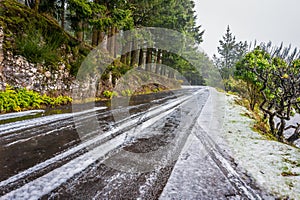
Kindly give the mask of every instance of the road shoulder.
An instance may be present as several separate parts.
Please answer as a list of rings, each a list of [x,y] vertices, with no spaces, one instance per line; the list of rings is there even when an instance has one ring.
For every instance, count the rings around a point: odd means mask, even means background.
[[[270,193],[281,198],[300,199],[300,150],[294,147],[275,141],[268,140],[251,129],[253,125],[254,121],[243,115],[247,110],[243,107],[235,104],[234,101],[235,96],[225,96],[226,100],[226,114],[224,123],[223,136],[226,140],[228,145],[232,151],[237,164],[247,171],[247,173],[253,177],[260,186],[264,188]],[[290,174],[299,174],[297,177]]]
[[[202,111],[198,121],[201,127],[218,146],[225,153],[222,155],[229,155],[229,158],[225,156],[227,160],[245,181],[245,183],[260,191],[261,199],[274,199],[272,196],[283,198],[300,199],[300,176],[283,176],[284,172],[288,173],[300,173],[300,153],[299,149],[274,141],[267,140],[251,129],[254,121],[242,115],[246,109],[234,103],[234,96],[222,94],[218,92],[214,89],[210,88],[210,96]],[[203,199],[209,198],[210,193],[214,193],[220,197],[234,199],[239,199],[241,196],[232,194],[232,188],[228,186],[228,181],[222,179],[222,175],[214,176],[220,173],[215,170],[215,164],[210,159],[208,155],[207,148],[204,148],[203,143],[197,138],[197,134],[191,134],[174,168],[160,199],[176,198],[195,198],[200,197]],[[215,184],[214,190],[210,189],[207,186]],[[215,178],[208,179],[206,174],[210,174]],[[227,183],[228,189],[224,188]],[[203,184],[206,180],[207,184]]]

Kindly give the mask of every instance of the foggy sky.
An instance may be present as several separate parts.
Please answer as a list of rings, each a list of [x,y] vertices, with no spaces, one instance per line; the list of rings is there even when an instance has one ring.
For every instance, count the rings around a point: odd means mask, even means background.
[[[229,25],[232,33],[235,35],[238,41],[254,41],[255,39],[259,42],[266,42],[271,41],[278,46],[282,41],[287,47],[290,43],[294,47],[300,47],[300,0],[193,0],[196,4],[196,13],[198,17],[197,21],[198,25],[202,25],[202,30],[205,30],[204,37],[204,42],[200,45],[210,57],[217,52],[217,46],[219,45],[219,41],[225,33],[227,25]]]

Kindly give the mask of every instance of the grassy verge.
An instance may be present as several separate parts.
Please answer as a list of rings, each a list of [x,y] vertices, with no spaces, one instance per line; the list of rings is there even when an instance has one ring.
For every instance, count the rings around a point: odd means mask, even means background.
[[[254,110],[251,110],[250,108],[250,104],[248,100],[244,98],[240,97],[239,98],[235,98],[235,103],[238,105],[245,107],[247,110],[247,112],[242,115],[246,116],[249,117],[249,118],[254,120],[255,122],[252,128],[253,131],[257,132],[262,135],[265,139],[278,141],[277,140],[276,137],[271,134],[270,129],[267,120],[263,118],[263,114],[260,110],[257,105],[255,106]],[[233,94],[232,92],[229,94]],[[236,95],[235,92],[234,95]]]
[[[43,65],[48,70],[57,70],[59,65],[63,62],[72,75],[76,75],[79,68],[82,62],[92,49],[92,47],[82,43],[61,28],[55,19],[45,14],[38,14],[33,10],[15,0],[5,0],[0,2],[0,25],[4,30],[4,36],[3,49],[4,53],[11,52],[15,55],[22,55],[32,63],[38,63]]]
[[[244,169],[247,174],[252,177],[259,186],[268,193],[275,196],[270,198],[266,197],[262,199],[300,199],[300,180],[299,182],[300,174],[300,150],[289,145],[274,140],[270,140],[268,136],[260,131],[254,131],[254,125],[257,123],[254,117],[254,112],[250,112],[246,109],[248,105],[243,99],[235,100],[239,97],[227,95],[226,116],[224,120],[223,133],[230,150],[234,156],[234,160],[241,169]]]

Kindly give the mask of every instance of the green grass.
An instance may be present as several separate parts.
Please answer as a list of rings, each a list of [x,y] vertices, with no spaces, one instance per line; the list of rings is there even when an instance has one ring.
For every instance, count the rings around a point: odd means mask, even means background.
[[[50,65],[55,66],[59,62],[60,58],[58,51],[57,51],[59,47],[58,43],[54,42],[56,43],[47,42],[45,38],[44,38],[41,30],[34,30],[34,28],[29,28],[27,32],[24,34],[17,36],[16,40],[17,50],[17,54],[21,55],[28,59],[30,62],[35,63],[43,63],[47,65]]]

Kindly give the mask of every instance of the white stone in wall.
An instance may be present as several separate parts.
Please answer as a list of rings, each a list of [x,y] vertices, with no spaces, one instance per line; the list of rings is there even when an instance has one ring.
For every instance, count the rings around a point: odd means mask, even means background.
[[[50,71],[46,71],[44,74],[46,78],[50,78],[51,76],[51,72]]]
[[[65,64],[63,63],[61,64],[60,64],[59,68],[60,70],[64,70],[65,68]]]
[[[30,69],[33,74],[37,73],[37,69],[33,67]]]

